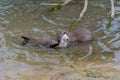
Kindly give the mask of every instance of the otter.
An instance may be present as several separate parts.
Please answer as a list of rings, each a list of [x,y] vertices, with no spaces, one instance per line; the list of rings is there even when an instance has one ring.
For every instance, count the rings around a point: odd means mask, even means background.
[[[75,42],[84,42],[89,41],[93,39],[92,34],[90,31],[84,28],[79,28],[81,29],[77,29],[71,32],[69,32],[59,29],[57,33],[56,34],[56,40],[53,40],[49,37],[42,38],[38,37],[32,37],[22,36],[20,37],[24,39],[23,40],[22,44],[24,45],[28,44],[35,45],[41,45],[46,46],[52,48],[61,48],[65,47],[63,48],[71,46],[72,43]]]
[[[58,45],[59,43],[55,40],[53,40],[49,37],[42,38],[38,37],[33,37],[21,36],[21,37],[23,40],[22,44],[25,45],[29,44],[32,45],[40,45],[52,48]]]
[[[65,31],[60,29],[60,31],[59,29],[56,35],[57,36],[57,40],[59,43],[58,47],[68,47],[72,44],[70,43],[77,42],[84,42],[89,41],[93,39],[92,34],[88,29],[82,28],[78,28],[80,29],[75,29],[75,30],[71,32],[67,32]]]

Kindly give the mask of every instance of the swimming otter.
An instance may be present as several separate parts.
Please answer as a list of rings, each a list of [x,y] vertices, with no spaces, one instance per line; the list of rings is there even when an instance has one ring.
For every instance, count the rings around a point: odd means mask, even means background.
[[[34,37],[30,37],[22,36],[20,37],[24,39],[23,40],[22,44],[24,45],[28,44],[33,45],[39,45],[46,46],[51,48],[57,46],[59,43],[57,41],[53,40],[49,37],[44,38]]]
[[[78,29],[77,29],[71,32],[67,32],[63,30],[58,30],[57,35],[56,33],[57,39],[57,40],[59,43],[58,47],[69,47],[72,42],[84,42],[89,41],[93,39],[92,37],[92,33],[88,30],[84,28],[80,28]]]
[[[80,28],[82,29],[77,29],[71,32],[67,32],[63,30],[58,30],[58,32],[56,34],[57,40],[53,40],[49,37],[42,38],[36,37],[30,37],[22,36],[20,37],[24,39],[22,43],[24,45],[28,44],[35,45],[41,45],[46,46],[52,48],[60,47],[58,48],[67,47],[68,47],[72,44],[70,43],[77,42],[82,42],[89,41],[93,39],[92,37],[92,33],[88,30],[84,28]]]

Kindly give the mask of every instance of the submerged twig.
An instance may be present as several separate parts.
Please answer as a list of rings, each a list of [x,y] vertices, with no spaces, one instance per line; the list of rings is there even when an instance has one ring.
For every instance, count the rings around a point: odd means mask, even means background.
[[[88,0],[84,0],[84,6],[81,12],[80,13],[80,14],[77,20],[70,26],[72,28],[69,30],[73,29],[76,24],[81,20],[87,9],[88,5]]]
[[[89,46],[89,50],[88,54],[81,58],[78,59],[81,60],[82,60],[86,58],[91,55],[93,51],[93,47]]]
[[[110,28],[112,25],[112,20],[114,19],[115,15],[114,4],[114,0],[110,0],[111,6],[111,15],[108,19],[108,23],[106,27],[108,32],[110,32]]]
[[[71,2],[73,0],[62,0],[61,2],[63,3],[60,5],[64,6]]]
[[[54,3],[50,4],[52,3],[42,3],[39,5],[44,6],[58,6],[60,4]]]
[[[114,18],[115,16],[114,4],[114,1],[112,0],[110,0],[111,4],[111,18]]]
[[[53,11],[53,12],[59,9],[60,9],[72,1],[73,0],[61,0],[61,3],[57,4],[59,3],[42,3],[39,5],[44,6],[55,6],[49,10],[52,11]]]
[[[64,6],[71,2],[73,0],[61,0],[61,3],[60,4],[54,3],[42,3],[39,5],[46,6],[59,6],[57,5],[62,6]]]
[[[83,9],[80,14],[78,20],[77,18],[77,22],[79,22],[85,13],[87,9],[88,5],[88,0],[85,0]]]

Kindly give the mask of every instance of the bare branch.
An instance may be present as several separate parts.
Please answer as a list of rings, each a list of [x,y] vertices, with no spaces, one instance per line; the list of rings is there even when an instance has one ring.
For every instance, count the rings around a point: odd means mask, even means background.
[[[112,0],[110,0],[111,4],[111,18],[114,18],[115,16],[114,4],[114,1]]]

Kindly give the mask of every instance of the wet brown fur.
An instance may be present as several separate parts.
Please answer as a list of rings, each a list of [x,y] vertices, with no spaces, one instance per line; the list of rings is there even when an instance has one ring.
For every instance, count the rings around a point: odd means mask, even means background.
[[[44,38],[36,37],[30,37],[22,36],[20,37],[24,39],[23,40],[22,44],[24,45],[28,44],[35,45],[41,45],[45,46],[54,47],[58,45],[58,42],[54,40],[52,40],[52,39],[48,37]]]
[[[56,35],[57,38],[56,38],[58,42],[60,42],[63,35],[65,33],[69,36],[70,40],[70,42],[68,46],[73,42],[85,42],[93,40],[93,37],[91,32],[87,29],[83,28],[78,28],[80,29],[77,29],[71,32],[68,32],[60,29],[60,31],[59,29]]]

